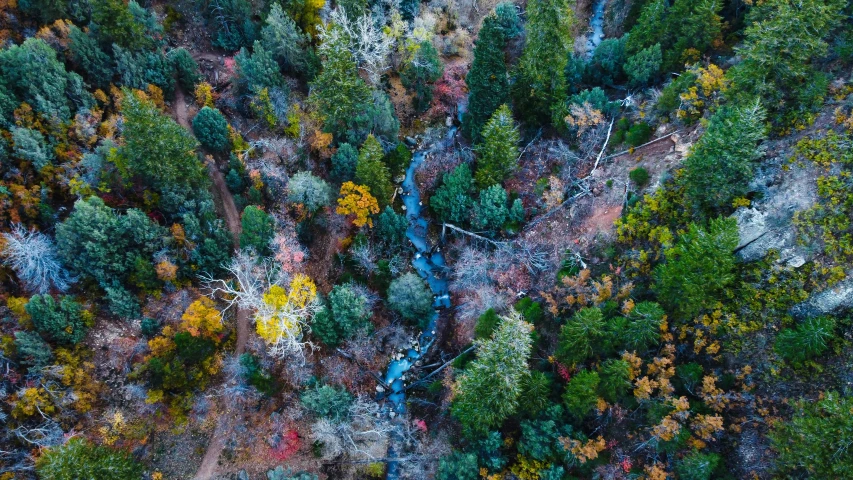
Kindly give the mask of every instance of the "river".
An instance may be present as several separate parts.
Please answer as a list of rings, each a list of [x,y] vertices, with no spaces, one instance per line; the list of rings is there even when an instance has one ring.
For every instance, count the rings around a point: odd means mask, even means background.
[[[587,34],[586,53],[587,60],[591,58],[595,50],[604,38],[604,16],[606,8],[607,0],[595,0],[593,7],[592,15],[590,19],[590,26]]]

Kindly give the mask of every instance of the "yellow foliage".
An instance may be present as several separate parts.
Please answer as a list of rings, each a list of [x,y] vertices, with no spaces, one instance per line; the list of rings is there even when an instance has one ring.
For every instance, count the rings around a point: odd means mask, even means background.
[[[212,340],[218,343],[219,339],[218,335],[223,331],[224,327],[221,314],[215,307],[214,303],[210,298],[202,297],[191,304],[187,309],[182,316],[182,321],[180,326],[181,330],[189,332],[192,336],[196,337],[201,336]]]
[[[371,228],[373,225],[369,215],[379,213],[379,209],[377,199],[370,194],[370,190],[368,186],[357,185],[352,182],[346,182],[341,186],[340,197],[337,201],[338,205],[336,212],[343,215],[355,215],[353,222],[356,226],[361,227],[366,224]]]
[[[282,338],[297,338],[301,333],[301,310],[316,299],[316,286],[310,278],[303,274],[296,274],[290,284],[288,293],[279,285],[274,285],[263,296],[263,302],[268,313],[256,317],[256,330],[259,335],[270,344],[276,343]]]
[[[606,443],[603,437],[599,436],[595,439],[589,439],[584,443],[574,439],[563,437],[559,439],[560,442],[565,449],[570,451],[578,460],[581,464],[585,464],[588,461],[598,458],[599,453],[606,449]]]
[[[645,479],[650,480],[667,480],[668,476],[664,468],[657,464],[645,467]]]
[[[155,270],[158,278],[163,281],[172,281],[176,279],[176,276],[178,267],[169,261],[164,259],[155,266]]]
[[[72,388],[74,393],[73,405],[74,409],[81,413],[89,412],[97,401],[102,390],[102,384],[95,378],[95,364],[86,360],[84,356],[91,358],[90,352],[83,350],[74,351],[62,348],[57,348],[56,353],[57,365],[61,367],[58,371],[62,384]]]
[[[46,391],[40,387],[31,387],[23,390],[15,395],[15,403],[11,413],[13,418],[21,420],[34,415],[40,412],[47,415],[55,412],[55,407],[52,403]]]
[[[548,467],[548,463],[543,461],[539,461],[519,454],[517,458],[517,462],[511,466],[510,471],[514,475],[520,480],[538,480],[540,471]]]
[[[195,88],[194,95],[197,104],[200,108],[206,106],[214,109],[214,103],[217,96],[214,91],[212,86],[206,82],[200,82]]]
[[[707,415],[699,414],[694,419],[691,425],[693,432],[704,441],[713,441],[715,434],[724,430],[723,423],[723,417],[718,415]]]
[[[147,84],[146,91],[147,95],[157,108],[165,112],[165,108],[164,95],[162,89],[152,84]]]
[[[145,402],[147,404],[152,404],[157,403],[163,400],[164,396],[164,392],[161,390],[149,390]]]
[[[32,325],[30,316],[25,309],[26,305],[29,301],[29,299],[22,297],[9,297],[6,302],[9,309],[17,318],[20,325],[27,327]]]
[[[681,431],[681,425],[670,416],[667,416],[662,419],[661,423],[652,428],[652,435],[662,441],[670,441]]]

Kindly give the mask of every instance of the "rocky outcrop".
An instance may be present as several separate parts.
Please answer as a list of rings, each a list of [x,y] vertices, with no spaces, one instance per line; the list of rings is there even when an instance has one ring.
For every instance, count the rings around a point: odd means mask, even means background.
[[[838,283],[834,286],[813,295],[806,301],[794,307],[791,311],[792,315],[797,318],[809,318],[821,315],[832,314],[848,309],[853,308],[853,279],[849,279]]]
[[[766,167],[754,180],[751,187],[757,198],[750,207],[741,207],[733,215],[738,224],[740,240],[735,252],[741,260],[747,262],[763,258],[771,249],[779,252],[779,263],[795,268],[802,266],[813,256],[812,250],[798,243],[796,229],[793,223],[794,213],[810,208],[817,200],[815,185],[816,172],[807,167],[796,167],[785,170],[778,166],[780,162],[777,158],[774,166]]]

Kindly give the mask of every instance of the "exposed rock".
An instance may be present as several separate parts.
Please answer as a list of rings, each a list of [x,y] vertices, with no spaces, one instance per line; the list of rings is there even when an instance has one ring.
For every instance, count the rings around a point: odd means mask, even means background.
[[[797,233],[793,221],[794,213],[808,209],[817,201],[814,180],[816,173],[805,167],[795,167],[785,171],[777,165],[781,162],[777,159],[755,178],[749,189],[758,194],[759,200],[755,201],[751,207],[741,207],[733,215],[738,224],[740,240],[736,252],[740,259],[747,262],[762,259],[771,249],[779,251],[779,263],[795,268],[804,265],[812,256],[812,250],[797,243]]]
[[[798,318],[808,318],[816,316],[835,313],[853,307],[853,279],[849,279],[836,284],[835,286],[813,295],[806,301],[792,308],[791,313]]]

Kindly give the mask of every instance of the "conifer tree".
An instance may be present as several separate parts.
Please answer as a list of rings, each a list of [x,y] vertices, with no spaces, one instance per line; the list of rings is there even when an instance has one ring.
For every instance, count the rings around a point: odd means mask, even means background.
[[[519,133],[512,117],[512,113],[507,105],[502,105],[492,116],[482,131],[482,141],[476,148],[478,155],[477,167],[475,178],[477,185],[481,188],[486,188],[493,185],[502,183],[514,170],[518,156]]]
[[[487,340],[477,340],[477,358],[467,367],[457,383],[458,392],[451,411],[470,432],[485,432],[492,428],[499,427],[505,419],[516,411],[522,388],[522,382],[529,374],[527,360],[531,352],[532,342],[530,334],[532,326],[523,320],[522,315],[514,311],[503,317],[491,338]]]
[[[499,20],[494,13],[486,17],[480,30],[473,51],[474,57],[471,67],[466,78],[466,82],[469,90],[468,107],[463,119],[463,132],[474,141],[478,141],[480,137],[480,130],[500,105],[508,103],[510,93],[504,49],[506,47],[507,39]]]
[[[405,87],[415,92],[414,103],[416,111],[422,112],[428,109],[433,97],[434,84],[442,75],[443,67],[439,59],[437,51],[431,41],[422,41],[409,62],[401,72],[401,79]]]
[[[709,210],[721,209],[729,207],[733,198],[747,194],[748,184],[753,177],[753,162],[760,158],[762,151],[758,145],[766,136],[765,111],[756,100],[745,107],[726,106],[717,111],[710,121],[707,130],[697,142],[685,162],[685,178],[688,196],[699,205]]]
[[[568,54],[572,51],[574,40],[572,33],[574,18],[571,2],[567,0],[532,0],[527,3],[526,44],[519,64],[520,76],[516,84],[515,104],[518,112],[524,120],[537,124],[549,123],[552,107],[562,101],[566,91],[564,71],[568,60]]]
[[[387,205],[390,200],[393,193],[394,187],[391,181],[390,173],[387,167],[383,162],[384,153],[381,144],[373,135],[369,135],[367,139],[362,146],[360,151],[355,173],[355,179],[356,183],[369,187],[371,194],[376,198],[379,203],[380,207]]]
[[[473,201],[471,197],[471,193],[473,186],[473,181],[470,166],[463,162],[452,171],[444,174],[442,184],[429,199],[430,205],[442,222],[462,223],[469,218]]]

